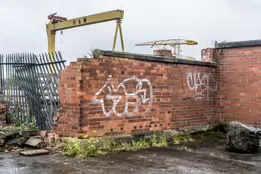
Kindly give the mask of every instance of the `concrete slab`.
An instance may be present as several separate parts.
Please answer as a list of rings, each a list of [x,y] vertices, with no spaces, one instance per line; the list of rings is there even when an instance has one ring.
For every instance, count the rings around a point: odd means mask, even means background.
[[[23,130],[22,132],[21,130],[21,135],[27,138],[31,136],[35,136],[39,135],[39,131],[37,130]]]
[[[39,148],[43,142],[41,139],[31,137],[23,144],[31,147]]]
[[[42,149],[38,149],[36,150],[32,150],[20,152],[19,154],[25,156],[33,156],[44,155],[49,154],[49,151],[47,150]]]
[[[14,139],[13,139],[6,142],[6,145],[13,145],[11,146],[16,145],[20,146],[24,144],[27,139],[26,139],[23,137],[19,137]]]

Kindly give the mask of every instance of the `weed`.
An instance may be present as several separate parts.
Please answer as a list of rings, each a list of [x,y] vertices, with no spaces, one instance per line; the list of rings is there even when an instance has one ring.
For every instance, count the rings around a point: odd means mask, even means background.
[[[173,136],[173,140],[174,144],[178,144],[187,142],[191,142],[196,141],[190,136],[192,135],[183,135],[177,134]]]
[[[191,135],[187,135],[187,140],[188,142],[192,142],[196,140],[192,138]]]
[[[55,144],[57,145],[60,144],[60,140],[55,140]]]
[[[8,118],[9,122],[15,126],[16,127],[22,130],[38,130],[38,128],[36,126],[36,121],[35,116],[31,115],[27,115],[24,117],[24,121],[22,121],[21,116],[19,113],[20,111],[20,107],[17,103],[12,110],[10,107],[10,113],[8,114]]]
[[[121,143],[121,148],[117,150],[122,151],[131,151],[132,149],[132,144],[128,143],[123,143],[122,145]]]
[[[132,146],[133,150],[137,151],[137,150],[149,148],[150,146],[149,142],[145,139],[141,139],[143,140],[137,141],[132,140]]]
[[[165,136],[161,136],[163,137],[160,137],[159,142],[158,146],[159,144],[159,147],[167,147],[168,146],[167,139]]]
[[[156,146],[158,142],[157,141],[157,136],[154,134],[152,137],[151,142],[151,146]]]
[[[152,147],[167,147],[168,145],[166,136],[162,136],[158,137],[154,134],[152,137],[151,141],[150,139],[151,142],[150,143]]]
[[[65,147],[64,150],[64,152],[65,150],[64,155],[69,156],[74,156],[78,154],[79,154],[80,150],[79,142],[72,141],[68,141],[70,142],[67,142]]]
[[[181,135],[177,134],[178,135],[174,135],[173,138],[174,144],[180,144],[181,140]]]
[[[186,146],[180,146],[182,147],[178,147],[178,150],[182,151],[191,152],[195,152],[193,149],[189,148]]]
[[[79,154],[80,154],[84,157],[93,157],[98,155],[99,151],[98,152],[98,147],[96,143],[92,143],[88,140],[89,141],[85,141],[81,143],[80,142],[79,149]]]
[[[88,54],[88,56],[84,55],[84,58],[89,58],[87,57],[94,58],[98,58],[98,60],[101,54],[100,51],[96,49],[94,51],[91,47],[90,50],[87,54]]]

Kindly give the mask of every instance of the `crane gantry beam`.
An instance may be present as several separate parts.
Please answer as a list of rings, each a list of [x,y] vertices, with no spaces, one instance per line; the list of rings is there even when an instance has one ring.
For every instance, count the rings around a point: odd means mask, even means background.
[[[156,46],[166,46],[170,45],[168,46],[184,45],[196,45],[199,43],[197,42],[192,40],[176,39],[171,39],[167,40],[162,40],[147,42],[139,44],[136,44],[136,46],[153,46],[151,47]]]
[[[51,52],[55,52],[55,40],[56,32],[62,30],[74,28],[93,24],[111,21],[116,20],[117,22],[116,30],[113,45],[113,52],[115,49],[116,45],[116,41],[119,29],[120,33],[122,47],[122,51],[124,51],[124,42],[122,33],[121,22],[124,16],[124,11],[120,10],[113,10],[115,11],[110,11],[96,14],[77,18],[66,20],[68,19],[63,17],[52,15],[47,16],[50,20],[50,21],[46,26],[47,33],[48,37],[48,51]]]
[[[155,46],[169,46],[173,47],[173,51],[174,55],[178,57],[182,57],[181,54],[181,45],[198,45],[198,42],[192,40],[178,39],[169,39],[167,40],[161,40],[148,42],[137,44],[134,45],[137,46],[151,46],[151,48]]]

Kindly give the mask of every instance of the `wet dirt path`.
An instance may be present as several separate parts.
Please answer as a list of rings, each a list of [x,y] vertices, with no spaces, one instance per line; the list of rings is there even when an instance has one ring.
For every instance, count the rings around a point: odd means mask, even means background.
[[[261,154],[256,154],[252,155],[248,154],[237,154],[226,152],[224,149],[224,138],[216,137],[211,137],[199,142],[193,142],[175,146],[170,148],[154,148],[137,152],[123,152],[109,156],[90,158],[84,160],[65,157],[59,154],[54,154],[45,156],[31,157],[23,157],[15,153],[4,154],[0,155],[0,174],[18,173],[25,174],[30,174],[34,173],[41,174],[60,174],[103,173],[114,173],[112,174],[129,173],[149,173],[153,174],[160,173],[169,173],[196,174],[207,173],[205,174],[224,173],[238,174],[249,173],[261,173]],[[177,149],[178,147],[182,147],[183,151]]]

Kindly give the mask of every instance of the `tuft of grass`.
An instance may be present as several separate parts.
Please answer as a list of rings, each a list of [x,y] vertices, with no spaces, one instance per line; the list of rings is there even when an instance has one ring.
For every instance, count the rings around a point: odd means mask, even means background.
[[[136,141],[132,140],[131,147],[131,149],[135,151],[148,148],[150,147],[150,145],[148,141],[144,139],[143,139],[139,141]]]
[[[98,142],[90,142],[90,140],[86,140],[88,141],[85,141],[81,143],[80,142],[79,148],[79,152],[77,152],[77,155],[85,157],[92,157],[96,156],[100,153],[101,153],[98,148],[97,144],[96,143]]]
[[[67,142],[66,141],[66,146],[64,148],[64,155],[69,156],[74,156],[78,154],[79,154],[80,150],[79,143],[80,142],[73,140],[74,141],[70,140]]]
[[[157,143],[156,146],[157,147],[167,147],[168,146],[167,139],[165,136],[163,136],[159,137],[158,145]]]
[[[181,135],[177,134],[178,135],[174,135],[173,138],[174,144],[180,144],[181,140]]]
[[[179,144],[181,143],[192,142],[196,140],[192,138],[191,135],[183,135],[177,134],[173,136],[173,143],[175,144]]]
[[[196,140],[190,136],[192,135],[187,135],[187,138],[188,142],[192,142]]]
[[[180,146],[182,147],[178,147],[178,150],[182,151],[191,152],[195,152],[193,149],[189,148],[186,146]]]

